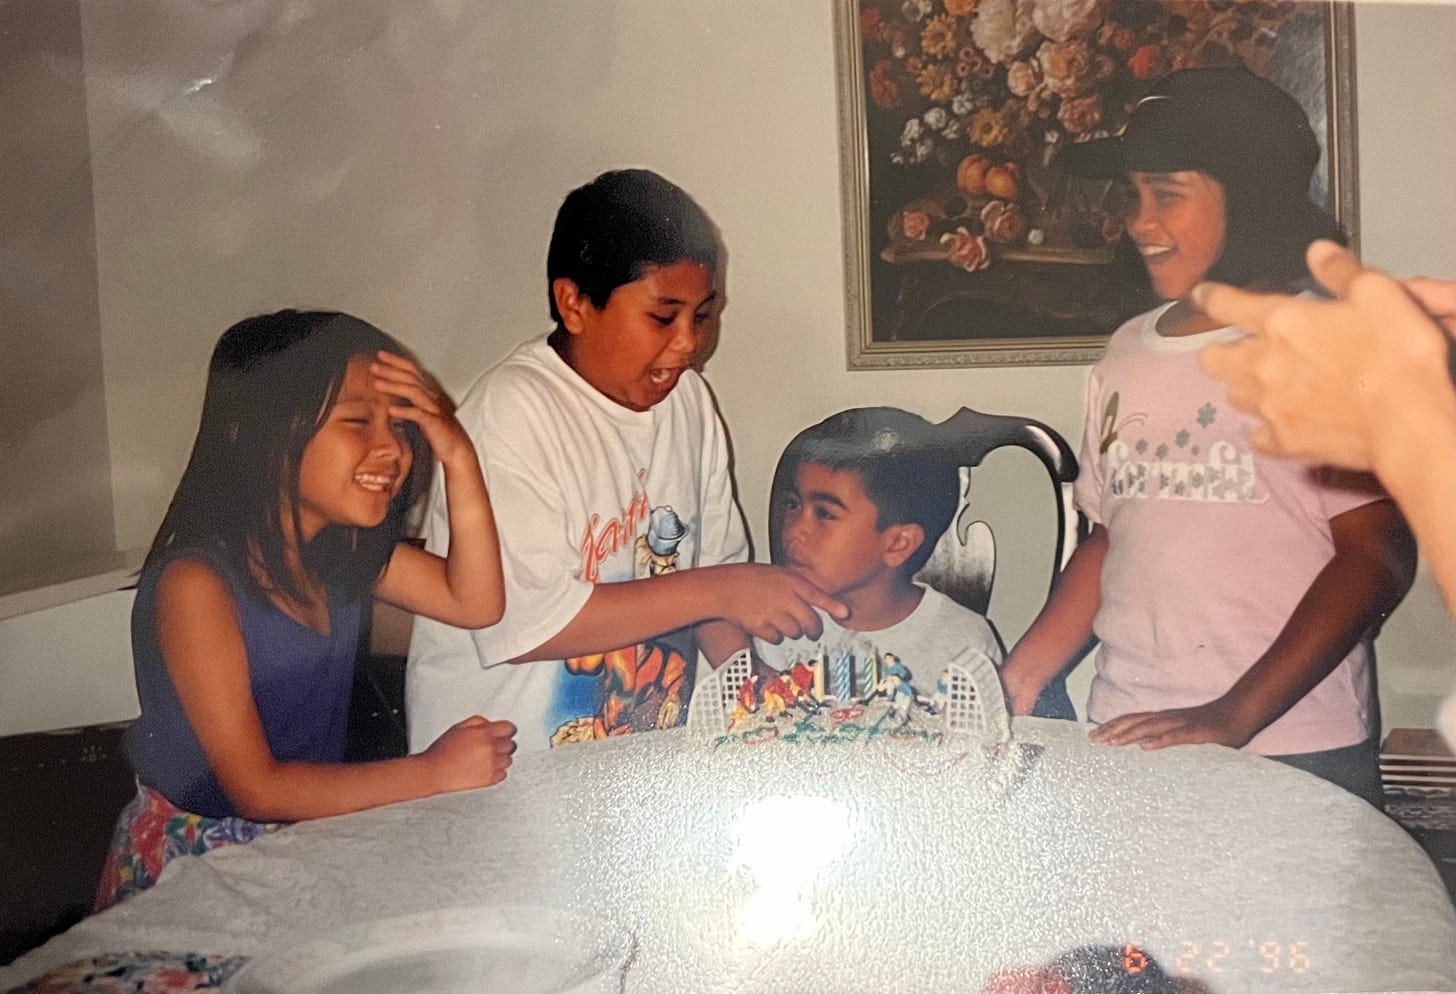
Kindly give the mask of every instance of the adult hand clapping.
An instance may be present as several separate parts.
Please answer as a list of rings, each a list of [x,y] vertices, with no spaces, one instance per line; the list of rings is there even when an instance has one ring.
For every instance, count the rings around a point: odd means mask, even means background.
[[[1307,252],[1310,271],[1339,298],[1334,300],[1252,292],[1218,284],[1204,284],[1193,291],[1194,302],[1211,317],[1247,331],[1248,337],[1206,348],[1202,365],[1209,374],[1227,382],[1230,402],[1266,422],[1252,440],[1263,451],[1358,469],[1377,469],[1387,437],[1421,405],[1456,420],[1456,403],[1447,366],[1449,339],[1456,316],[1456,282],[1418,279],[1402,283],[1377,270],[1364,268],[1356,258],[1333,242],[1316,241]]]
[[[1251,442],[1263,451],[1351,468],[1373,470],[1407,517],[1433,569],[1449,610],[1456,616],[1456,390],[1453,386],[1450,358],[1456,327],[1456,282],[1425,279],[1401,281],[1365,266],[1334,242],[1315,241],[1308,250],[1309,269],[1337,299],[1255,293],[1215,283],[1196,286],[1191,299],[1212,318],[1247,331],[1245,338],[1208,347],[1201,356],[1205,371],[1227,383],[1230,403],[1263,419]]]

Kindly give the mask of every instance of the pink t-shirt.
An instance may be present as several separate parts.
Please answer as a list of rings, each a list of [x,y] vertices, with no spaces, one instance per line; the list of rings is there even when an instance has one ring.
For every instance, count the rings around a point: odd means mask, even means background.
[[[1232,327],[1181,338],[1159,336],[1155,326],[1166,305],[1132,319],[1117,330],[1090,376],[1076,503],[1092,522],[1106,526],[1111,541],[1101,576],[1101,605],[1093,627],[1101,642],[1088,704],[1089,718],[1101,723],[1126,713],[1200,705],[1219,697],[1267,650],[1334,551],[1329,519],[1384,495],[1371,477],[1257,454],[1248,442],[1254,419],[1230,407],[1223,385],[1203,374],[1197,358],[1202,346],[1242,334]],[[1329,676],[1246,746],[1265,756],[1301,753],[1355,745],[1371,735],[1369,646],[1362,642]]]

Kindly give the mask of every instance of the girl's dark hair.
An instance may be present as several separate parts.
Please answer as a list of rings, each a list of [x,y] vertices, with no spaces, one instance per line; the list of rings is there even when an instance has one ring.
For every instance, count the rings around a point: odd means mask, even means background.
[[[1336,221],[1301,193],[1280,195],[1256,188],[1247,188],[1228,180],[1222,180],[1225,199],[1225,228],[1223,249],[1205,279],[1241,286],[1253,286],[1268,290],[1299,291],[1314,284],[1305,259],[1306,248],[1316,239],[1329,239],[1345,245],[1348,237]]]
[[[197,436],[186,468],[148,554],[147,567],[176,552],[196,548],[216,554],[262,600],[271,592],[299,600],[304,599],[286,564],[282,514],[291,515],[291,533],[300,534],[299,475],[304,450],[332,409],[350,360],[382,350],[408,354],[394,338],[358,318],[338,312],[285,310],[240,321],[223,332],[213,352]],[[403,531],[405,515],[430,478],[431,455],[421,435],[411,422],[404,427],[413,458],[413,468],[381,525],[367,529],[330,525],[299,550],[304,568],[324,582],[332,595],[346,603],[366,594],[383,571]]]
[[[1196,170],[1220,182],[1225,196],[1224,250],[1205,278],[1235,285],[1292,291],[1313,285],[1304,260],[1309,243],[1322,237],[1345,244],[1346,238],[1336,222],[1308,198],[1311,178],[1322,153],[1304,106],[1277,84],[1238,64],[1180,69],[1161,77],[1134,106],[1119,136],[1065,144],[1056,159],[1070,174],[1091,179],[1118,179],[1132,172],[1163,173]]]
[[[628,169],[605,172],[587,184],[570,192],[558,210],[547,257],[548,299],[551,317],[559,326],[561,317],[551,288],[559,277],[571,279],[597,309],[604,308],[615,288],[640,279],[649,268],[690,261],[717,272],[720,253],[717,231],[701,207],[679,186],[647,169]]]

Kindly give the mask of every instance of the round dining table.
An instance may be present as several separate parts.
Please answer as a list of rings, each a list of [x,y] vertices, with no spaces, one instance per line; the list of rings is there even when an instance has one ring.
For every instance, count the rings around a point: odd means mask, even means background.
[[[1299,770],[1220,746],[1191,746],[1155,751],[1093,744],[1085,724],[1018,717],[1010,744],[962,749],[888,737],[833,745],[798,742],[788,731],[753,743],[678,730],[634,735],[518,756],[503,784],[293,825],[249,843],[173,861],[156,887],[80,924],[0,970],[0,991],[83,991],[112,964],[111,979],[165,969],[192,978],[191,987],[137,984],[134,990],[208,989],[248,961],[261,962],[338,929],[448,909],[545,909],[631,937],[617,986],[626,992],[978,992],[1002,970],[1053,963],[1078,948],[1125,950],[1131,968],[1147,956],[1185,991],[1237,994],[1456,991],[1456,912],[1430,860],[1399,826],[1364,802]]]

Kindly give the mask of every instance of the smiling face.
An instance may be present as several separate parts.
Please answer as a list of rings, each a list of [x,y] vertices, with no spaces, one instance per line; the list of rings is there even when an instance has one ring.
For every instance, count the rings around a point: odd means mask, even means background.
[[[839,470],[809,460],[799,467],[793,491],[782,498],[785,502],[781,521],[782,543],[787,565],[836,598],[874,585],[892,583],[901,564],[920,543],[921,529],[916,525],[894,525],[878,528],[879,510],[866,494],[860,474],[852,470]]]
[[[1130,172],[1131,197],[1127,217],[1127,230],[1142,257],[1156,293],[1165,300],[1183,299],[1211,271],[1223,250],[1226,229],[1225,196],[1221,183],[1196,170],[1167,173]]]
[[[600,310],[567,278],[558,278],[552,288],[564,328],[570,335],[563,358],[579,375],[609,399],[633,411],[645,411],[663,401],[675,387],[682,373],[696,362],[718,319],[720,299],[713,271],[697,263],[682,261],[649,269],[637,280],[617,287]]]
[[[388,408],[394,400],[374,387],[369,356],[358,356],[349,362],[335,403],[304,450],[299,471],[299,516],[305,543],[329,525],[373,528],[384,521],[391,502],[408,479],[413,459],[404,423],[390,417]]]

